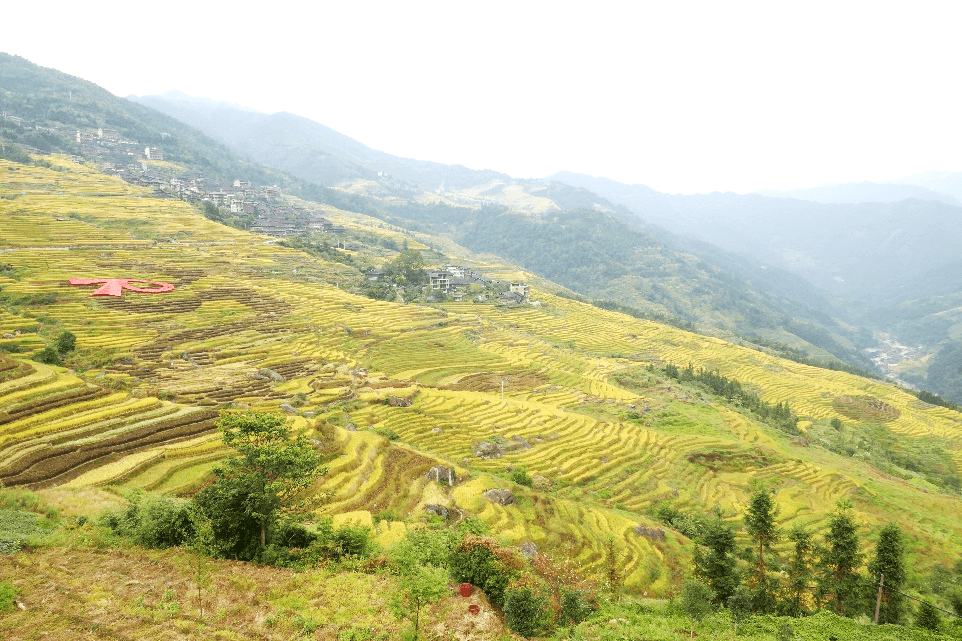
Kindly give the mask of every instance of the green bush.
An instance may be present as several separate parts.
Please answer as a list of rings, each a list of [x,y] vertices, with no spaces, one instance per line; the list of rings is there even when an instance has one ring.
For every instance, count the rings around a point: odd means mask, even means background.
[[[583,621],[589,617],[596,609],[593,603],[586,598],[581,592],[573,591],[566,591],[562,593],[560,606],[559,621],[562,625],[574,625]]]
[[[15,599],[17,592],[17,590],[7,583],[5,582],[0,583],[0,615],[15,608]]]
[[[136,493],[128,501],[127,505],[119,512],[107,513],[101,517],[100,524],[110,528],[119,534],[129,537],[135,544],[153,548],[167,548],[187,544],[194,536],[194,519],[188,502],[170,498],[151,495],[146,497]]]
[[[452,575],[455,580],[480,587],[496,607],[503,608],[507,589],[512,580],[520,576],[525,563],[516,550],[501,547],[493,538],[468,534],[455,547],[450,556],[449,565]]]
[[[34,359],[39,362],[50,365],[60,365],[62,361],[60,353],[52,347],[48,346],[34,354]]]
[[[76,337],[72,332],[65,330],[59,334],[56,343],[56,349],[59,354],[64,355],[74,350],[76,346]]]
[[[511,474],[511,478],[513,482],[524,486],[531,487],[533,482],[531,477],[527,473],[526,469],[522,467],[518,467],[513,470]]]
[[[525,637],[530,638],[545,629],[549,620],[549,604],[547,599],[537,594],[530,588],[525,586],[507,590],[504,601],[505,624],[513,631]]]

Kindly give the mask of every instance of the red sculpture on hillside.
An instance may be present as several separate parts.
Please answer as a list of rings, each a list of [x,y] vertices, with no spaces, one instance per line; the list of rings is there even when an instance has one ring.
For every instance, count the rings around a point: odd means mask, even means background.
[[[141,279],[104,279],[70,278],[69,281],[71,285],[87,285],[104,283],[104,284],[90,295],[95,296],[114,296],[121,297],[123,289],[143,293],[152,293],[150,294],[170,292],[174,290],[174,285],[168,283],[156,281],[149,281]],[[152,289],[137,287],[129,283],[144,283],[158,287]]]

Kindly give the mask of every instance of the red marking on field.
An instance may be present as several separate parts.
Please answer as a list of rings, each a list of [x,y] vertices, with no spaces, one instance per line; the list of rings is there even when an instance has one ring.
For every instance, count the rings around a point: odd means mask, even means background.
[[[87,285],[104,283],[104,284],[90,295],[95,296],[122,296],[122,291],[126,289],[134,292],[155,294],[169,292],[174,290],[174,285],[168,283],[156,281],[151,281],[140,279],[104,279],[70,278],[69,281],[71,285]],[[129,283],[145,283],[156,286],[155,288],[143,288],[132,285]]]

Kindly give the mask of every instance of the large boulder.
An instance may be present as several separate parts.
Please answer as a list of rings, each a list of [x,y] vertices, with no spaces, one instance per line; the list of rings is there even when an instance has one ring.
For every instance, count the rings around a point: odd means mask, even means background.
[[[666,537],[665,530],[660,528],[652,528],[640,525],[638,525],[633,529],[636,535],[655,541],[659,541],[663,542],[666,541]]]
[[[527,541],[519,546],[519,550],[523,556],[527,559],[531,559],[535,558],[538,554],[538,549],[537,545],[530,541]]]
[[[424,508],[425,512],[439,516],[445,519],[449,518],[449,511],[447,507],[435,504],[427,504]]]
[[[474,456],[483,459],[489,459],[500,458],[504,453],[504,447],[499,443],[492,441],[484,441],[474,445]]]
[[[492,489],[483,493],[482,495],[485,499],[503,506],[506,505],[514,504],[516,501],[514,494],[508,489]]]
[[[436,482],[453,486],[457,483],[456,473],[454,469],[442,465],[431,467],[426,476],[427,480],[432,480]]]

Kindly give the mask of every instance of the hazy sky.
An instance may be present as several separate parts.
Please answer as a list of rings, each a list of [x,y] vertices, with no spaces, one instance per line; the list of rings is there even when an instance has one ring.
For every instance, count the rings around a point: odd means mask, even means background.
[[[878,180],[932,170],[962,170],[962,132],[958,64],[962,59],[958,2],[844,2],[677,2],[500,2],[286,2],[251,3],[157,2],[71,2],[5,5],[0,49],[97,83],[118,95],[161,93],[173,89],[269,111],[288,111],[311,118],[377,149],[397,155],[503,171],[517,177],[540,177],[565,169],[681,193],[803,187],[831,181]]]

